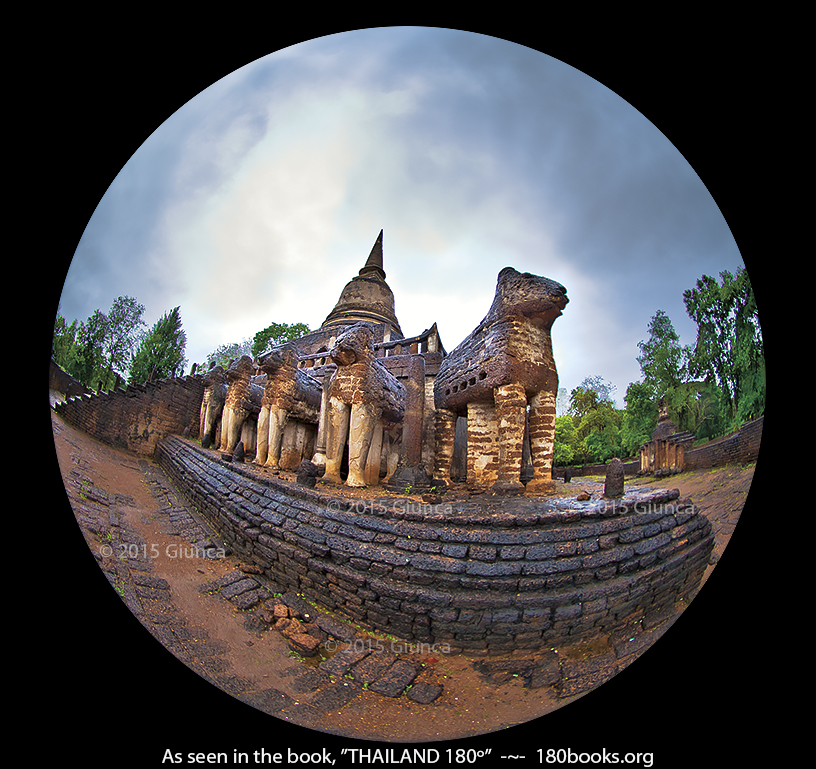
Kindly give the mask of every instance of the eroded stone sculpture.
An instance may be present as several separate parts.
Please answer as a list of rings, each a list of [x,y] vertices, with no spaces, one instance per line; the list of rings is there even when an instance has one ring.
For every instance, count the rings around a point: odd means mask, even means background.
[[[264,386],[252,381],[255,371],[255,367],[250,357],[245,355],[227,369],[225,373],[228,385],[222,416],[220,451],[232,454],[241,437],[243,426],[250,417],[257,417],[260,410]]]
[[[495,296],[489,312],[468,338],[450,353],[441,364],[433,387],[436,410],[436,451],[435,482],[449,480],[457,416],[467,416],[467,482],[477,487],[488,487],[498,493],[520,493],[526,490],[520,479],[525,423],[528,417],[533,476],[525,488],[529,494],[546,494],[554,492],[555,485],[551,477],[558,377],[552,351],[551,327],[568,302],[565,288],[555,281],[506,267],[499,274]]]
[[[207,448],[215,442],[216,436],[216,431],[218,420],[222,415],[228,387],[223,368],[219,366],[212,366],[203,376],[204,390],[200,413],[199,436],[203,447]]]
[[[330,352],[330,357],[337,367],[332,375],[327,388],[326,428],[326,460],[324,480],[337,484],[342,484],[340,472],[346,440],[349,447],[349,470],[346,485],[356,487],[367,486],[365,470],[373,438],[403,420],[406,389],[375,357],[372,331],[366,323],[359,323],[349,327],[338,336]],[[376,451],[371,463],[379,469],[380,455]],[[373,481],[373,474],[368,475],[369,484]]]
[[[604,498],[615,498],[623,496],[625,485],[625,474],[623,464],[619,458],[612,458],[608,464],[605,477],[604,494]]]
[[[286,427],[292,419],[317,426],[320,414],[322,386],[316,379],[298,368],[298,352],[294,345],[288,343],[276,347],[259,360],[260,369],[267,375],[258,420],[257,445],[255,463],[276,469],[280,465],[282,444]]]

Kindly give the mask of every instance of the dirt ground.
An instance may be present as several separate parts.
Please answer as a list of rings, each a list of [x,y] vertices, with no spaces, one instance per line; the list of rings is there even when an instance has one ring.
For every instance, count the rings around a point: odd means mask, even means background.
[[[652,645],[677,618],[672,616],[663,626],[647,630],[636,651],[628,656],[613,646],[613,639],[600,639],[595,647],[557,649],[563,668],[587,679],[570,697],[553,685],[530,688],[520,676],[490,674],[479,668],[480,659],[463,655],[418,654],[414,660],[423,667],[424,679],[442,685],[444,693],[430,705],[401,698],[384,697],[365,690],[346,693],[354,681],[326,678],[313,661],[294,656],[281,634],[260,626],[228,601],[205,591],[204,586],[243,567],[234,557],[204,559],[173,556],[184,543],[167,517],[184,505],[153,463],[104,445],[66,425],[52,412],[56,453],[65,490],[86,543],[110,584],[137,617],[178,658],[202,677],[238,699],[289,723],[343,737],[401,743],[447,740],[493,734],[555,712],[578,699],[612,677]],[[715,553],[703,581],[709,578],[734,532],[753,479],[754,465],[683,474],[659,480],[628,479],[627,486],[657,486],[681,489],[708,516],[715,528]],[[562,492],[599,491],[603,478],[576,479]],[[140,565],[148,567],[144,579],[138,577],[134,594],[127,580],[139,571]],[[273,692],[278,704],[269,706]]]

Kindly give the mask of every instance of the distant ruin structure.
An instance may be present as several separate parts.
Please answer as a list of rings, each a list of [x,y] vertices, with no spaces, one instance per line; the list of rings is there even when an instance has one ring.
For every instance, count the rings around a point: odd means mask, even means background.
[[[640,457],[640,468],[639,475],[654,475],[658,477],[682,472],[685,466],[685,456],[687,449],[691,448],[695,435],[686,431],[682,431],[671,421],[664,402],[661,400],[658,424],[652,435],[651,440],[641,446]]]

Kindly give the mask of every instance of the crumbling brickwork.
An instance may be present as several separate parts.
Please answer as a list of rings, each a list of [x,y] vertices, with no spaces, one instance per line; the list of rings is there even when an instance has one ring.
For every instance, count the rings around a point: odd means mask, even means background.
[[[166,379],[104,393],[76,397],[54,406],[58,414],[70,424],[95,438],[116,447],[126,449],[143,456],[152,456],[159,439],[166,435],[187,433],[195,438],[198,434],[200,411],[204,388],[201,376],[187,376],[179,378]]]
[[[707,444],[695,449],[687,449],[685,453],[685,470],[691,470],[704,469],[731,464],[741,464],[758,460],[764,422],[763,416],[742,425],[736,433],[714,440]]]
[[[189,441],[171,435],[161,442],[157,455],[160,466],[242,559],[257,566],[282,590],[292,590],[347,619],[405,639],[450,644],[452,650],[495,653],[575,642],[597,636],[693,596],[713,548],[712,524],[687,500],[670,490],[567,506],[522,498],[424,506],[404,499],[381,504],[332,497],[327,491],[288,486],[226,462]]]
[[[551,327],[568,302],[565,288],[551,279],[516,271],[508,266],[499,273],[495,295],[489,312],[473,332],[443,360],[434,387],[436,412],[449,412],[438,417],[439,432],[434,479],[445,483],[449,480],[453,448],[450,442],[450,424],[455,416],[468,416],[468,483],[479,488],[491,488],[493,492],[547,494],[555,490],[551,476],[555,423],[555,402],[558,386],[558,378],[552,351]],[[533,476],[525,487],[520,480],[526,419],[528,423]]]

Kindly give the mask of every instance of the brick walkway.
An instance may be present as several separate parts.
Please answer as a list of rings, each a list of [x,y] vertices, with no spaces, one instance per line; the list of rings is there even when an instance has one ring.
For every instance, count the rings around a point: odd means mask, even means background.
[[[339,621],[292,594],[275,595],[275,587],[222,549],[217,536],[185,503],[156,465],[100,444],[65,425],[51,413],[64,484],[81,531],[105,577],[133,615],[171,653],[200,676],[242,702],[287,721],[331,734],[401,742],[462,737],[494,731],[553,711],[612,678],[652,645],[678,619],[679,611],[648,618],[636,628],[599,640],[597,645],[496,658],[448,657],[436,650],[412,648],[397,639],[377,637]],[[730,507],[714,515],[720,555],[740,513]]]

